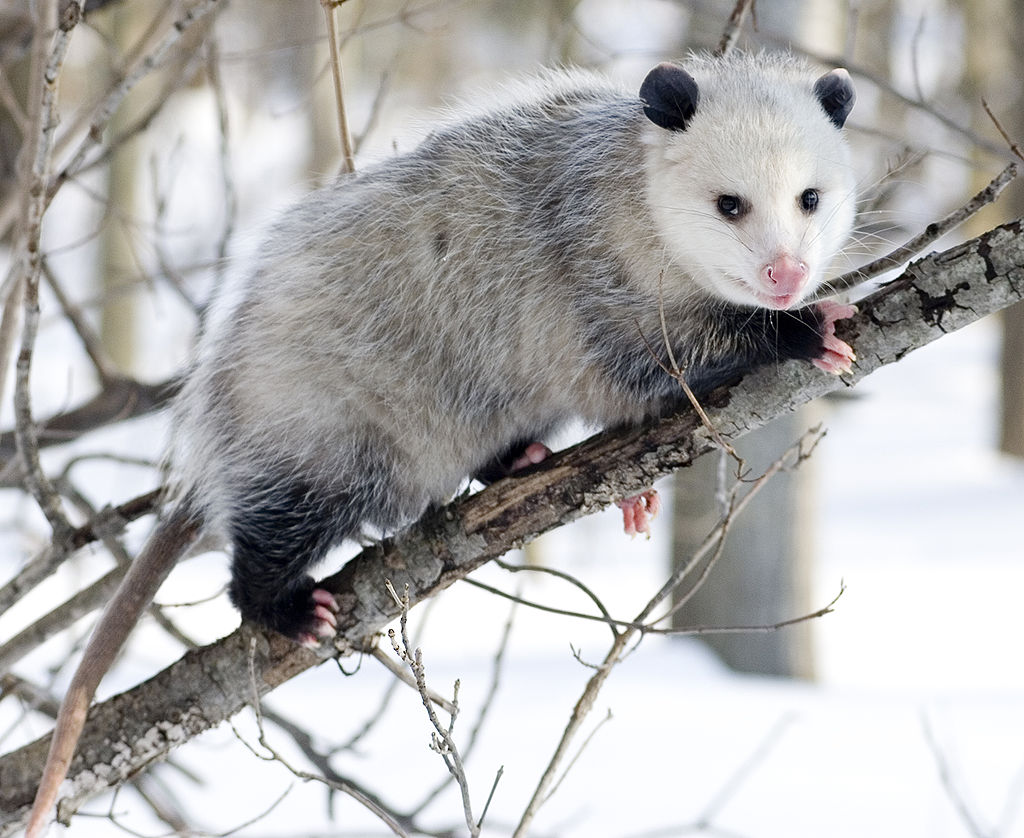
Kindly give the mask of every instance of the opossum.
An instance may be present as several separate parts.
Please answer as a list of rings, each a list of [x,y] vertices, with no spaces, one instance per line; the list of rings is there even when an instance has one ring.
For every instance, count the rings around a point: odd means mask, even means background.
[[[415,521],[429,505],[445,502],[470,475],[489,480],[544,457],[541,439],[573,418],[603,428],[665,415],[681,403],[680,384],[668,373],[663,331],[691,389],[700,394],[758,365],[802,358],[833,374],[849,371],[856,355],[833,331],[853,309],[833,302],[799,305],[822,287],[828,266],[852,233],[856,183],[842,129],[855,100],[851,78],[842,68],[815,77],[802,62],[787,56],[761,55],[699,56],[654,67],[634,96],[587,72],[559,71],[525,83],[502,104],[468,109],[431,133],[418,147],[315,192],[288,211],[269,235],[247,280],[223,294],[174,411],[172,461],[181,499],[156,538],[195,529],[197,519],[232,543],[230,598],[244,617],[310,645],[335,630],[334,600],[305,573],[329,548],[370,528],[388,533]],[[98,680],[139,612],[177,557],[165,544],[146,548],[132,569],[133,593],[116,599],[96,631],[62,711],[28,835],[39,835],[51,810]]]

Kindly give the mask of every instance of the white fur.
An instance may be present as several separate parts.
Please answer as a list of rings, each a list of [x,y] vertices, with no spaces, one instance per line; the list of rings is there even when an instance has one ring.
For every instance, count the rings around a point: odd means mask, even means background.
[[[804,64],[787,56],[760,54],[737,57],[727,62],[709,57],[694,57],[685,65],[698,84],[701,98],[695,115],[683,132],[648,129],[649,198],[652,215],[673,256],[709,292],[740,305],[765,305],[761,276],[762,268],[785,254],[807,265],[809,274],[801,299],[810,295],[822,284],[832,259],[846,241],[853,224],[855,181],[846,140],[834,127],[812,93],[814,79]],[[738,222],[729,223],[715,210],[716,199],[724,194],[741,196],[748,201],[752,211]],[[821,203],[812,215],[800,211],[799,198],[807,188],[818,189]]]

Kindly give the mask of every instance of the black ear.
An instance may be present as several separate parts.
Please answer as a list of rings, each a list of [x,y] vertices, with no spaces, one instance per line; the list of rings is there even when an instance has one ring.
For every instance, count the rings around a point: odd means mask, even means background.
[[[845,69],[837,68],[820,77],[814,85],[814,92],[829,118],[838,128],[842,128],[854,105],[856,96],[849,73]]]
[[[660,64],[649,72],[641,86],[639,95],[644,104],[644,113],[655,124],[665,129],[683,131],[696,112],[699,99],[699,92],[696,82],[687,72],[677,65],[665,62]]]

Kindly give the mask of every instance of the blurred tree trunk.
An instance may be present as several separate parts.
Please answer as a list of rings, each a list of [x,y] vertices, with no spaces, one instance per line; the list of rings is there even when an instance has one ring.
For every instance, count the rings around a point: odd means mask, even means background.
[[[1002,351],[1000,365],[1001,382],[1000,451],[1024,459],[1024,305],[1018,304],[1005,311],[1002,316]],[[1015,213],[1024,216],[1024,202],[1017,202]],[[1023,100],[1020,107],[1024,107]]]
[[[722,555],[699,591],[674,617],[674,627],[769,624],[810,611],[810,592],[813,516],[811,461],[792,473],[782,473],[773,478],[738,519],[728,535]],[[781,631],[764,633],[710,634],[703,637],[728,666],[739,671],[808,678],[814,675],[811,624],[803,623]],[[693,554],[722,514],[716,495],[723,464],[728,481],[735,476],[735,462],[717,456],[704,458],[676,476],[674,486],[673,557],[676,564],[684,562]],[[759,475],[813,423],[813,410],[804,410],[779,418],[735,445],[753,476]]]
[[[999,445],[1002,452],[1024,459],[1024,305],[1019,304],[1004,311],[1001,318],[1002,330],[1002,350],[1000,362],[1001,392],[1000,432]],[[1010,4],[1010,8],[999,10],[998,20],[1011,25],[1003,28],[1009,60],[1004,71],[1006,79],[1019,80],[1024,78],[1024,55],[1020,47],[1024,40],[1024,24],[1018,4]],[[1004,126],[1018,145],[1024,145],[1024,90],[1019,83],[1006,86],[1014,91],[1014,100],[1003,110],[1001,119],[1006,119]],[[1012,217],[1024,217],[1024,188],[1018,182],[1009,197],[1008,215]]]
[[[136,295],[131,279],[140,273],[132,242],[136,219],[136,183],[139,161],[138,142],[129,141],[113,152],[107,170],[107,214],[100,238],[100,271],[99,281],[102,304],[100,320],[100,338],[108,356],[120,372],[133,375],[136,350]],[[143,22],[142,16],[152,13],[133,4],[116,4],[105,12],[112,40],[117,49],[113,54],[119,58],[137,38]],[[135,110],[133,97],[128,96],[111,121],[111,130],[115,136],[130,125]],[[112,66],[111,73],[117,73],[123,68]]]
[[[990,136],[994,134],[994,126],[981,105],[982,99],[988,104],[1004,129],[1018,146],[1024,145],[1024,89],[1015,81],[1024,78],[1024,58],[1020,46],[1024,37],[1024,21],[1020,13],[1020,0],[980,0],[965,6],[967,41],[966,88],[978,133]],[[1024,459],[1024,306],[1018,305],[1003,311],[999,319],[1001,325],[999,449],[1008,454]],[[970,235],[1004,221],[1024,215],[1024,184],[1018,181],[1009,187],[1000,202],[972,220],[968,230]],[[975,176],[976,184],[982,184],[990,174],[980,169]],[[993,79],[1004,79],[1007,83],[997,86],[992,85]]]

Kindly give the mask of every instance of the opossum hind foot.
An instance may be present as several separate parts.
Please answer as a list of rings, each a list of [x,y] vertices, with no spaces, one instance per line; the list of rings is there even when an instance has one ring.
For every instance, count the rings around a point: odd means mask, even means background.
[[[245,619],[274,630],[309,648],[315,648],[325,639],[333,637],[337,630],[337,618],[338,606],[334,596],[330,592],[315,586],[312,579],[306,575],[300,585],[290,585],[286,593],[276,597],[254,599],[240,586],[232,584],[231,598]]]
[[[315,604],[310,622],[311,631],[300,631],[295,638],[297,642],[309,648],[317,648],[321,641],[333,637],[337,631],[337,620],[335,615],[338,611],[338,605],[334,596],[329,592],[320,588],[314,588],[310,595]]]
[[[650,523],[657,515],[660,510],[660,498],[656,490],[650,489],[639,494],[616,502],[617,506],[622,510],[624,532],[632,537],[638,534],[643,534],[650,538]]]

